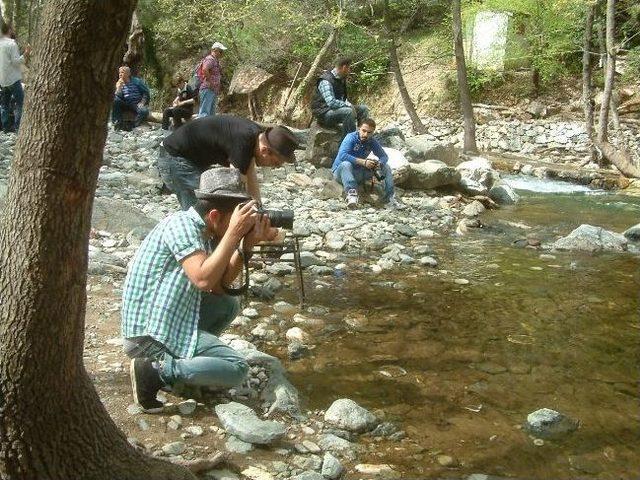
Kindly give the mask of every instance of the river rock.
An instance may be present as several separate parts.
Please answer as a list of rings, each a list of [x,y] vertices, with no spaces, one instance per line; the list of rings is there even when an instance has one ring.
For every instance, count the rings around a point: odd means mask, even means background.
[[[498,184],[493,186],[489,191],[489,197],[497,203],[506,205],[511,204],[516,204],[519,200],[519,195],[514,191],[512,187],[507,184],[503,183]]]
[[[330,453],[328,451],[324,456],[323,461],[322,468],[321,472],[324,477],[330,480],[335,480],[339,478],[344,473],[344,468],[338,459]]]
[[[479,215],[485,211],[486,209],[482,203],[477,200],[475,200],[469,204],[465,206],[462,212],[465,216],[470,217],[474,217]]]
[[[254,448],[252,444],[243,441],[231,434],[225,444],[225,448],[230,452],[242,454],[245,454],[253,450]]]
[[[584,224],[578,227],[565,237],[558,240],[553,244],[553,248],[557,250],[572,250],[593,252],[606,251],[627,251],[627,240],[624,235],[609,231],[601,227]]]
[[[328,129],[321,127],[315,120],[311,126],[309,131],[305,156],[307,161],[316,166],[325,167],[330,167],[332,160],[336,157],[342,138],[342,131]]]
[[[216,405],[215,411],[226,431],[236,436],[242,441],[255,444],[270,444],[281,438],[285,435],[285,426],[278,422],[260,420],[252,409],[244,405],[234,402]]]
[[[547,408],[543,408],[529,414],[524,426],[525,430],[534,436],[540,438],[556,438],[572,432],[578,428],[578,422],[554,410]]]
[[[354,458],[356,453],[360,449],[358,445],[347,440],[332,434],[323,434],[318,443],[323,450],[349,458]]]
[[[626,230],[623,234],[627,239],[634,241],[640,241],[640,223],[634,226],[633,226]]]
[[[189,399],[184,401],[183,401],[178,404],[178,408],[179,412],[183,415],[190,415],[195,412],[197,405],[197,401],[193,399]]]
[[[223,469],[219,470],[210,470],[206,472],[206,478],[214,480],[240,480],[240,477],[236,474],[229,470]]]
[[[270,473],[264,469],[253,466],[248,467],[240,473],[246,478],[253,480],[275,480],[275,476]]]
[[[458,184],[461,178],[460,173],[453,168],[438,160],[428,160],[421,163],[411,165],[411,173],[405,185],[405,188],[417,190],[428,190],[440,187]]]
[[[425,160],[437,160],[445,163],[449,165],[455,165],[458,160],[458,153],[452,144],[441,143],[434,141],[432,135],[427,134],[410,137],[405,140],[408,147],[407,158],[412,162],[421,162]]]
[[[141,211],[122,200],[110,198],[97,197],[94,201],[92,217],[92,227],[97,230],[103,230],[114,233],[126,234],[134,229],[142,229],[148,233],[157,223],[156,219],[151,218]]]
[[[473,195],[486,195],[494,184],[499,178],[498,172],[493,169],[491,163],[488,159],[481,157],[472,157],[471,159],[459,164],[455,169],[461,174],[460,185],[464,192]]]
[[[378,422],[377,418],[373,414],[350,399],[340,399],[333,402],[333,403],[326,412],[324,418],[327,423],[340,428],[355,432],[365,432],[375,428]]]
[[[167,455],[171,455],[172,456],[176,455],[180,455],[186,451],[187,447],[185,443],[181,441],[171,442],[173,443],[166,444],[162,447],[162,451]]]
[[[317,472],[310,470],[309,470],[289,478],[291,479],[289,480],[326,480],[324,476],[321,474]]]

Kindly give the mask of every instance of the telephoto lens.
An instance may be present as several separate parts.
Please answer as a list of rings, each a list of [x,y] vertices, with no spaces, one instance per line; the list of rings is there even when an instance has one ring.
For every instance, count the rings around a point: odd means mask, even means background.
[[[294,210],[276,210],[258,209],[257,213],[265,215],[269,218],[271,226],[277,228],[293,229],[294,215]]]

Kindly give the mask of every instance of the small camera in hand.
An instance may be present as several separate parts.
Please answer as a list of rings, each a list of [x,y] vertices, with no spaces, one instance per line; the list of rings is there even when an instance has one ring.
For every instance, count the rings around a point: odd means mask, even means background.
[[[385,177],[379,169],[377,169],[373,171],[373,174],[377,180],[379,182],[384,180],[385,178]]]

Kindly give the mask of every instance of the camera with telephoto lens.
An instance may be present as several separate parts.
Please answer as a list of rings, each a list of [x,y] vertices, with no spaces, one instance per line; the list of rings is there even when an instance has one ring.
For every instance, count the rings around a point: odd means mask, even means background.
[[[269,218],[271,227],[279,228],[292,229],[294,220],[294,210],[269,210],[259,206],[256,210],[256,214],[265,215]]]

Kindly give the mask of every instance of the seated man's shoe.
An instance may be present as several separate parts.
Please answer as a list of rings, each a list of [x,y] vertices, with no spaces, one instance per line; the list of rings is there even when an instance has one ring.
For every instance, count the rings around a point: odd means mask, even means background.
[[[387,201],[384,208],[396,210],[400,210],[406,208],[406,207],[407,206],[402,203],[393,195]]]
[[[157,400],[156,396],[158,391],[166,384],[161,379],[158,370],[153,366],[152,361],[148,358],[135,358],[131,360],[130,369],[130,373],[134,402],[142,407],[143,411],[147,413],[160,413],[163,409],[163,403]]]
[[[346,199],[347,207],[350,209],[356,209],[358,205],[358,195],[356,189],[352,189],[347,192]]]

